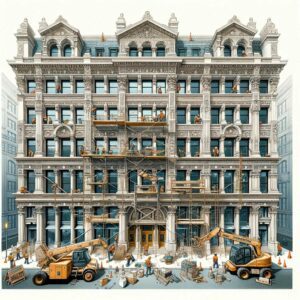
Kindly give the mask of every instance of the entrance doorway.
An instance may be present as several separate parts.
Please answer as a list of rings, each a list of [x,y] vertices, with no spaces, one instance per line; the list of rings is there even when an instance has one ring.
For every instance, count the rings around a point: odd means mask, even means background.
[[[165,227],[161,226],[158,227],[159,239],[159,248],[164,247],[165,245],[165,239],[166,231]]]
[[[142,226],[142,247],[148,245],[148,247],[152,247],[153,243],[153,226],[145,225],[146,226]]]

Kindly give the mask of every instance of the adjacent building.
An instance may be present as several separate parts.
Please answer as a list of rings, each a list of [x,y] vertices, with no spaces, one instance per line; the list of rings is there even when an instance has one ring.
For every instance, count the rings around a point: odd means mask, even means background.
[[[18,232],[17,225],[17,208],[14,194],[17,190],[17,165],[15,159],[17,148],[17,87],[1,72],[1,102],[2,124],[2,133],[1,137],[2,151],[2,249],[6,249],[6,242],[8,247],[17,244],[17,236]]]
[[[279,34],[273,22],[269,19],[256,38],[256,25],[251,17],[246,25],[235,16],[209,36],[179,35],[177,17],[172,14],[167,25],[157,22],[147,11],[142,19],[128,26],[122,13],[116,21],[116,35],[84,36],[61,16],[49,26],[44,18],[40,23],[39,30],[40,37],[36,37],[26,18],[17,31],[17,56],[9,62],[16,74],[18,89],[18,191],[16,195],[19,217],[19,243],[27,240],[55,247],[101,235],[111,243],[117,235],[119,245],[139,251],[148,246],[150,252],[173,252],[183,246],[189,247],[193,236],[203,235],[216,226],[222,226],[226,231],[261,239],[264,246],[275,252],[277,248],[277,216],[280,193],[277,188],[277,105],[276,98],[280,72],[286,63],[277,52]],[[230,241],[216,238],[204,247],[208,253],[215,247],[230,246]]]
[[[278,151],[280,158],[278,169],[278,188],[281,194],[279,202],[278,217],[277,221],[278,227],[278,241],[286,248],[292,250],[293,244],[292,240],[293,234],[292,223],[293,225],[292,202],[292,176],[293,172],[292,151],[292,100],[293,96],[292,93],[293,83],[292,76],[289,76],[278,88],[277,104],[278,120]]]

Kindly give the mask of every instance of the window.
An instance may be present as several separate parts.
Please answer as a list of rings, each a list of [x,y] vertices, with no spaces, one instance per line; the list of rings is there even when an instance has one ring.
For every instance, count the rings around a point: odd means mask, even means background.
[[[71,151],[71,141],[68,139],[62,139],[61,142],[61,156],[64,157],[70,157]]]
[[[186,56],[186,48],[179,48],[178,51],[178,56]]]
[[[186,170],[177,170],[176,175],[176,181],[185,181],[186,179]]]
[[[260,174],[260,189],[261,193],[268,193],[268,171],[261,171]]]
[[[225,119],[228,124],[230,124],[234,122],[234,109],[232,108],[226,108],[225,111]]]
[[[46,108],[46,115],[47,119],[49,122],[49,124],[52,124],[53,120],[56,120],[56,115],[55,108]]]
[[[61,122],[68,123],[70,120],[71,122],[71,112],[69,108],[61,108]]]
[[[84,139],[76,139],[76,155],[77,157],[81,156],[81,152],[84,148]]]
[[[108,193],[117,193],[118,188],[118,184],[117,181],[118,175],[116,170],[108,170]]]
[[[177,124],[186,124],[186,108],[177,108]]]
[[[221,123],[219,121],[220,109],[218,108],[211,108],[211,124],[217,124]]]
[[[185,157],[186,155],[186,140],[184,139],[177,139],[177,153],[178,157]]]
[[[192,56],[200,56],[200,49],[198,48],[192,48]]]
[[[105,120],[105,113],[104,108],[96,108],[96,111],[94,112],[93,113],[96,120]]]
[[[46,83],[46,93],[51,94],[55,94],[56,92],[56,86],[55,81],[51,80],[47,80]]]
[[[260,139],[259,148],[260,146],[260,153],[261,157],[266,157],[268,154],[268,139]]]
[[[33,80],[28,80],[27,83],[27,93],[34,93],[36,88],[36,82]]]
[[[233,157],[234,155],[234,139],[225,139],[224,142],[224,151],[225,157]]]
[[[12,211],[16,209],[16,203],[14,198],[7,198],[8,202],[8,211]]]
[[[224,189],[225,193],[233,193],[234,191],[234,171],[225,171],[224,174]]]
[[[163,47],[158,47],[156,51],[156,55],[157,57],[161,57],[165,56],[165,48]]]
[[[211,83],[211,93],[219,93],[219,80],[212,80]]]
[[[211,171],[211,191],[214,192],[218,192],[219,190],[219,171]]]
[[[249,108],[241,108],[240,111],[240,120],[242,124],[249,124]]]
[[[224,57],[230,57],[231,55],[231,47],[228,45],[224,45]]]
[[[142,54],[142,56],[149,57],[153,56],[152,55],[152,49],[149,47],[143,47]]]
[[[219,140],[217,139],[211,139],[211,145],[210,143],[211,147],[211,155],[214,156],[213,149],[214,151],[214,147],[215,148],[219,149]]]
[[[10,160],[8,160],[8,170],[7,170],[9,174],[16,175],[16,166],[15,162],[14,162]]]
[[[249,180],[250,176],[249,175],[249,171],[242,171],[242,193],[249,193]]]
[[[104,81],[102,80],[96,80],[95,83],[95,93],[99,94],[103,94],[104,92]]]
[[[133,122],[137,122],[138,120],[138,109],[136,108],[128,108],[128,121]]]
[[[249,139],[241,139],[240,142],[240,156],[243,157],[249,157]]]
[[[129,56],[133,57],[137,57],[138,55],[138,51],[136,47],[131,47],[129,50]]]
[[[118,109],[113,107],[112,107],[108,109],[108,116],[109,120],[118,120]]]
[[[94,182],[101,183],[103,183],[103,171],[101,170],[95,170],[94,173]],[[94,187],[94,192],[97,193],[102,193],[103,189],[102,191],[103,185],[101,184],[95,184]]]
[[[109,56],[112,57],[117,57],[118,55],[118,48],[110,48],[109,51]]]
[[[135,191],[135,187],[137,184],[137,170],[131,170],[130,172],[129,170],[128,177],[128,192],[131,193]]]
[[[148,149],[151,148],[152,148],[152,139],[148,139],[144,138],[142,140],[142,148],[145,152],[145,155],[147,151],[147,147]]]
[[[246,56],[245,49],[246,48],[242,45],[239,45],[237,48],[237,56],[240,57]]]
[[[268,216],[268,207],[260,207],[259,210],[259,217],[262,218],[267,218]]]
[[[50,48],[50,54],[49,52],[50,56],[55,57],[59,56],[58,55],[58,47],[56,45],[52,45]]]
[[[165,138],[157,138],[156,140],[156,144],[157,156],[164,156],[165,154]]]
[[[180,94],[185,94],[186,92],[186,81],[184,80],[179,80],[177,83],[177,92]]]
[[[45,179],[45,192],[48,193],[53,193],[53,191],[52,187],[55,182],[55,174],[53,170],[47,170],[45,173],[46,178]]]
[[[138,92],[138,85],[137,80],[129,80],[128,90],[130,92],[128,93],[135,94]]]
[[[268,124],[268,107],[262,107],[260,108],[259,117],[259,122],[262,124]]]
[[[76,93],[79,94],[83,94],[85,90],[85,88],[83,80],[76,80],[75,84],[76,88]]]
[[[80,190],[80,192],[83,192],[83,171],[79,170],[76,170],[75,173],[75,188],[76,190]]]
[[[152,81],[150,80],[143,80],[142,83],[142,93],[147,94],[151,94],[152,92]]]
[[[61,92],[64,94],[70,94],[71,92],[71,85],[69,80],[62,80],[61,83]]]
[[[16,131],[16,122],[13,120],[9,118],[7,120],[8,128],[9,128]]]
[[[192,170],[190,173],[190,179],[191,181],[195,181],[200,180],[200,170]],[[192,192],[194,193],[198,193],[201,191],[198,189],[192,189]]]
[[[166,81],[164,80],[157,80],[156,87],[157,90],[156,93],[164,93],[162,94],[166,93]]]
[[[118,146],[118,142],[117,138],[109,138],[108,143],[108,148],[109,154],[118,154],[119,152]]]
[[[110,80],[109,83],[109,92],[110,94],[114,94],[118,93],[118,85],[117,80]]]
[[[34,156],[36,149],[36,144],[35,139],[27,139],[27,156],[30,157]]]
[[[198,80],[192,80],[191,83],[191,93],[200,93],[200,81]]]
[[[71,181],[70,172],[68,171],[61,171],[61,187],[63,191],[63,192],[68,193],[72,192],[71,191]]]
[[[66,57],[71,57],[72,53],[72,50],[70,45],[69,44],[65,46],[63,50],[63,55]]]
[[[165,192],[166,182],[166,170],[159,170],[157,171],[158,185],[158,189],[160,193]]]
[[[199,157],[200,155],[200,139],[194,138],[192,138],[190,142],[190,152],[192,157]]]
[[[55,153],[55,143],[54,139],[47,139],[46,142],[46,156],[49,157],[54,157]]]
[[[143,120],[147,121],[151,121],[152,119],[152,108],[143,108],[142,111]]]
[[[33,193],[35,190],[35,174],[33,170],[28,170],[27,173],[27,191],[31,193]]]
[[[96,154],[98,154],[102,153],[102,149],[106,147],[105,146],[104,139],[102,138],[98,139],[96,139],[95,142],[96,150]]]
[[[225,83],[225,93],[233,93],[233,80],[226,80]]]
[[[75,110],[76,124],[82,124],[84,120],[84,109],[82,108],[76,108]]]
[[[192,107],[190,111],[190,116],[191,124],[195,124],[195,117],[200,116],[200,108],[194,107]]]
[[[240,83],[240,93],[249,93],[249,80],[241,80]]]
[[[96,48],[96,56],[101,57],[105,56],[104,55],[104,48]]]
[[[259,89],[260,93],[268,93],[268,80],[261,80],[259,85]]]
[[[27,124],[35,124],[36,120],[36,116],[35,109],[33,108],[27,108]]]

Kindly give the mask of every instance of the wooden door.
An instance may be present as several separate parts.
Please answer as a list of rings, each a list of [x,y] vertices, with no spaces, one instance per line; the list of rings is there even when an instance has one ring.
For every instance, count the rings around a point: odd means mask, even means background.
[[[142,231],[142,246],[148,245],[150,248],[153,244],[153,230],[149,231],[148,230],[146,231]]]
[[[135,247],[135,240],[136,228],[135,226],[131,226],[129,229],[129,246],[131,247]]]
[[[159,235],[158,233],[159,237],[158,235],[159,242],[159,246],[160,248],[165,246],[165,237],[166,233],[165,229],[159,229]]]

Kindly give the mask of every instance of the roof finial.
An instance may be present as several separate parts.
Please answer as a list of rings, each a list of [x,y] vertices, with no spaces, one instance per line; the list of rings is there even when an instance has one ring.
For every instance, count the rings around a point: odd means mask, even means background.
[[[254,22],[252,17],[250,17],[248,22],[247,27],[251,28],[252,29],[256,30],[256,22]]]
[[[121,13],[116,22],[117,30],[120,30],[126,28],[126,21],[124,17],[124,15],[125,14]]]
[[[41,21],[39,23],[39,31],[41,31],[46,28],[48,27],[48,25],[45,18],[43,17]]]
[[[105,37],[103,32],[102,31],[101,37],[101,41],[104,42],[105,41]]]
[[[190,41],[194,40],[192,39],[192,35],[190,31],[189,40]]]
[[[179,23],[175,15],[175,13],[172,13],[169,20],[168,25],[171,29],[178,31],[178,25]]]
[[[146,20],[152,19],[152,17],[149,11],[146,11],[144,14],[143,19]]]

